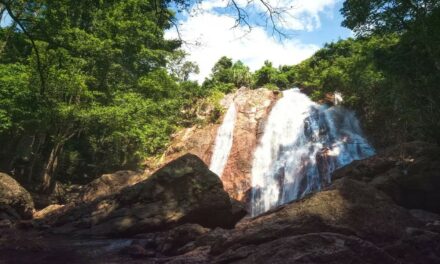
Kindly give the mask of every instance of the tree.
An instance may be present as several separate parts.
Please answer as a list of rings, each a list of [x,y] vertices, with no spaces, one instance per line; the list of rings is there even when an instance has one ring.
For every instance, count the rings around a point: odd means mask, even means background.
[[[401,0],[397,1],[391,0],[371,0],[367,1],[355,0],[346,0],[341,11],[344,17],[343,25],[353,30],[360,36],[367,36],[373,34],[403,33],[413,34],[414,40],[418,39],[433,61],[435,67],[440,73],[440,57],[438,53],[438,39],[432,32],[437,27],[431,23],[439,16],[440,2],[436,0]]]
[[[198,89],[184,90],[165,70],[169,58],[179,46],[179,41],[164,40],[164,30],[170,27],[173,14],[167,9],[168,1],[149,2],[140,0],[122,1],[59,0],[11,1],[1,0],[0,14],[8,14],[13,22],[0,30],[1,52],[0,69],[4,74],[0,82],[0,101],[4,103],[0,107],[0,118],[4,121],[0,129],[0,142],[4,147],[0,152],[0,164],[3,170],[13,171],[19,179],[39,187],[44,191],[50,190],[60,169],[79,175],[100,173],[118,168],[134,168],[143,156],[155,153],[164,147],[168,137],[180,122],[180,109],[191,101],[190,93]]]
[[[440,22],[440,1],[426,0],[408,1],[404,0],[394,1],[389,0],[383,1],[374,0],[367,1],[347,0],[341,10],[344,17],[343,24],[356,32],[358,36],[369,37],[379,36],[386,37],[392,35],[396,36],[397,42],[385,49],[379,50],[374,58],[374,62],[377,68],[381,70],[386,79],[388,87],[384,91],[384,96],[389,104],[394,106],[391,112],[395,114],[399,128],[406,135],[401,138],[414,138],[440,142],[438,135],[440,131],[440,122],[432,116],[440,115],[440,106],[437,100],[431,98],[440,98],[440,93],[438,87],[440,71],[440,34],[438,26]],[[373,98],[377,99],[376,102],[385,101],[377,98],[380,93],[376,93]]]
[[[272,82],[277,72],[277,70],[273,67],[271,62],[267,60],[266,60],[261,68],[255,72],[254,77],[254,85],[257,87],[261,87]]]
[[[251,87],[250,86],[252,82],[252,75],[248,66],[246,66],[243,62],[239,61],[236,61],[231,68],[232,74],[232,82],[234,83],[235,87],[239,88],[243,86],[247,87]]]
[[[360,35],[367,35],[373,33],[390,33],[403,32],[410,29],[415,22],[423,20],[431,14],[435,9],[440,7],[440,2],[436,0],[346,0],[343,5],[341,12],[344,17],[343,25],[353,30]]]
[[[200,71],[199,67],[196,63],[191,61],[187,61],[185,57],[186,56],[185,52],[181,51],[179,51],[171,54],[168,58],[168,62],[167,67],[169,70],[172,76],[173,76],[179,81],[183,82],[188,81],[191,74],[198,74]]]
[[[212,69],[212,72],[210,78],[205,80],[203,86],[207,89],[211,89],[218,90],[222,92],[227,93],[233,90],[242,86],[250,87],[252,80],[252,75],[248,67],[240,61],[234,62],[230,58],[223,56],[216,63]]]

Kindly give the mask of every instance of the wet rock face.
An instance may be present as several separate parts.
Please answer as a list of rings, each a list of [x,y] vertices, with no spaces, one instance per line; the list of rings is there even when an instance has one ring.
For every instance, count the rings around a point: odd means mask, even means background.
[[[196,223],[209,228],[217,227],[232,228],[238,219],[237,214],[243,214],[233,210],[229,196],[223,189],[220,179],[208,169],[206,165],[195,155],[187,154],[161,168],[147,179],[132,186],[122,189],[119,193],[92,201],[75,207],[63,208],[64,212],[53,224],[59,226],[58,232],[71,232],[88,235],[124,236],[147,232],[154,232],[185,223]]]
[[[229,193],[231,197],[240,201],[247,203],[250,201],[251,181],[251,175],[253,155],[258,143],[260,137],[264,131],[264,123],[272,107],[278,98],[279,93],[263,89],[252,90],[241,88],[234,94],[233,101],[236,105],[237,113],[233,135],[233,141],[228,160],[221,178],[223,182],[225,190]]]
[[[32,218],[32,214],[34,209],[34,204],[31,195],[15,180],[10,176],[4,173],[0,173],[0,220],[5,219],[18,220],[23,219],[27,219]]]
[[[363,160],[354,162],[349,165],[334,172],[333,178],[336,179],[345,177],[365,182],[384,192],[399,205],[411,209],[420,209],[440,213],[440,147],[427,143],[415,141],[390,148],[373,157]]]
[[[227,109],[232,102],[236,105],[237,113],[233,134],[233,141],[228,160],[223,171],[223,175],[220,175],[225,189],[233,199],[248,203],[249,199],[251,184],[251,170],[254,151],[257,145],[258,141],[264,130],[264,123],[271,108],[280,95],[276,92],[261,88],[261,89],[252,90],[244,87],[231,94],[227,95],[220,103]],[[204,126],[196,126],[182,130],[175,135],[163,158],[165,162],[172,160],[188,152],[196,155],[202,159],[206,164],[210,164],[218,129],[221,124],[211,124]],[[161,162],[159,165],[151,165],[151,167],[160,166]]]
[[[214,144],[217,130],[220,125],[218,124],[210,124],[205,126],[200,127],[196,126],[185,129],[175,134],[170,145],[166,151],[164,155],[163,161],[158,164],[148,164],[153,170],[158,167],[160,167],[169,162],[187,153],[191,153],[199,157],[204,163],[209,165],[212,154]]]

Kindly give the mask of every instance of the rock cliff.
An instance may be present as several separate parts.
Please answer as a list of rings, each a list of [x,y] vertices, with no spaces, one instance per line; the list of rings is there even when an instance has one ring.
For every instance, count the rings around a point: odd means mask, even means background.
[[[220,175],[225,189],[229,194],[233,198],[243,202],[248,202],[249,198],[250,184],[251,177],[250,176],[254,150],[264,129],[264,122],[271,108],[280,95],[278,92],[271,91],[263,88],[254,90],[248,89],[243,87],[232,94],[226,96],[221,103],[226,109],[231,103],[235,104],[237,111],[236,119],[233,134],[233,141],[228,160],[222,175]],[[214,144],[217,134],[219,124],[210,124],[205,126],[196,126],[182,130],[175,135],[161,162],[152,167],[160,167],[162,164],[174,159],[187,152],[195,154],[203,160],[206,164],[210,164]]]

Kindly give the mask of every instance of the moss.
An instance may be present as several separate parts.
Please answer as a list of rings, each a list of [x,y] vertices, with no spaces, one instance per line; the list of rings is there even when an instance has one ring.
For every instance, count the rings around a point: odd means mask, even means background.
[[[218,122],[220,118],[226,110],[221,106],[220,101],[224,98],[225,94],[219,91],[213,91],[211,95],[208,97],[207,102],[213,107],[210,113],[208,121],[210,123],[214,123]]]
[[[264,88],[265,88],[269,90],[275,91],[279,91],[280,90],[278,86],[274,84],[270,83],[266,84],[265,83]]]

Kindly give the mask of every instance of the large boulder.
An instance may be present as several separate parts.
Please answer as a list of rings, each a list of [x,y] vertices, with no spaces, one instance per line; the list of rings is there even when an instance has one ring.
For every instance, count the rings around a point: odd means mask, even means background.
[[[320,192],[309,195],[298,201],[277,208],[255,218],[242,220],[235,229],[216,241],[212,246],[210,262],[215,263],[438,263],[440,259],[440,234],[435,232],[423,221],[418,220],[407,210],[399,206],[383,192],[363,182],[347,178],[343,178],[335,181],[332,185]],[[436,219],[435,216],[423,217],[430,220]]]
[[[227,239],[216,246],[213,252],[220,253],[233,246],[235,248],[248,245],[256,245],[284,237],[293,236],[310,233],[320,233],[324,232],[337,233],[348,236],[354,236],[377,243],[384,243],[398,239],[405,233],[406,226],[419,226],[419,221],[414,219],[408,211],[396,205],[383,193],[361,182],[346,179],[342,179],[337,181],[325,190],[308,196],[298,201],[283,206],[252,219],[240,223],[236,229]]]
[[[335,233],[311,233],[285,237],[281,237],[265,243],[254,245],[250,244],[227,252],[213,259],[210,263],[229,263],[252,264],[279,263],[309,263],[350,264],[355,263],[374,264],[378,263],[389,264],[398,264],[400,262],[372,243],[358,238],[359,237],[343,235]]]
[[[145,174],[133,171],[119,171],[109,174],[105,174],[84,186],[80,195],[80,200],[85,202],[92,201],[96,199],[114,194],[126,187],[131,186],[147,178],[147,175]]]
[[[132,186],[122,189],[119,193],[105,197],[80,205],[64,208],[62,214],[53,224],[59,226],[58,231],[63,232],[71,232],[86,235],[124,236],[167,229],[185,223],[193,223],[210,228],[217,227],[232,228],[244,214],[232,206],[229,196],[223,189],[222,183],[218,176],[211,172],[203,162],[195,155],[187,154],[171,162],[156,172],[147,179]]]
[[[34,204],[31,196],[27,190],[22,187],[19,183],[10,176],[6,174],[0,172],[0,220],[9,218],[10,219],[18,220],[23,219],[31,219],[34,209]]]
[[[398,204],[410,209],[421,209],[433,212],[440,213],[440,147],[429,143],[415,141],[386,149],[377,155],[367,159],[354,162],[347,166],[333,172],[333,179],[345,178],[343,177],[354,179],[365,182],[374,187],[381,190],[394,200]]]

